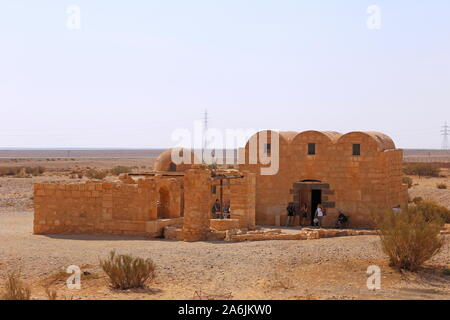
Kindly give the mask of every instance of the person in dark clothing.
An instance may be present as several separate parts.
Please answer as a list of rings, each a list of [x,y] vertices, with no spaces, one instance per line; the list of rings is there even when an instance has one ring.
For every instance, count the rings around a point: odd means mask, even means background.
[[[212,207],[211,212],[212,210],[213,218],[216,219],[220,219],[221,217],[221,205],[219,199],[216,199],[215,202]]]
[[[223,208],[223,218],[226,219],[230,218],[231,213],[231,209],[230,200],[227,200],[224,205]]]
[[[339,214],[337,220],[336,227],[344,227],[346,226],[348,221],[348,217],[344,215],[345,214],[341,211],[339,211]]]
[[[295,213],[295,207],[291,202],[286,209],[287,211],[287,222],[286,226],[288,227],[288,226],[292,225],[294,219]]]

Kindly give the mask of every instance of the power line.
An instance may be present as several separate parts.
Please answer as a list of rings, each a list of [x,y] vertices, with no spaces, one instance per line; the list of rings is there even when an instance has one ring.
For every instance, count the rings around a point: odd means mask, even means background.
[[[448,123],[446,121],[443,127],[442,125],[441,134],[443,136],[442,145],[442,149],[444,150],[448,150],[449,148],[449,144],[450,126],[446,124]]]

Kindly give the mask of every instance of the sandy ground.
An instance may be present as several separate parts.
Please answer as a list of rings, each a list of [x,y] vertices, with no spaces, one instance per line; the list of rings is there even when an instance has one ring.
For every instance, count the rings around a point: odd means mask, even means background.
[[[432,200],[437,202],[449,208],[450,208],[450,169],[442,169],[441,172],[442,177],[437,178],[431,177],[426,177],[410,176],[413,180],[413,186],[409,190],[410,199],[414,199],[414,197],[421,197],[425,200]],[[447,189],[438,189],[436,185],[440,183],[443,183],[447,185]]]
[[[33,298],[45,298],[44,287],[56,288],[61,298],[84,299],[197,299],[196,291],[201,297],[267,299],[358,299],[362,298],[377,299],[450,299],[450,277],[442,276],[442,270],[450,260],[449,241],[439,255],[435,256],[419,274],[400,274],[386,265],[386,259],[379,247],[377,236],[363,236],[297,241],[270,241],[237,243],[211,242],[187,243],[183,242],[103,236],[84,236],[76,235],[52,236],[32,235],[32,213],[28,212],[0,213],[0,265],[3,275],[9,269],[21,268],[27,282],[33,284]],[[110,289],[102,272],[98,266],[99,258],[104,258],[112,248],[121,253],[129,253],[146,258],[152,258],[157,266],[157,277],[148,289],[122,292]],[[82,277],[82,290],[70,290],[65,287],[66,274],[60,272],[70,265],[76,265],[91,274]],[[366,286],[367,277],[366,272],[367,267],[374,264],[380,266],[382,271],[382,289],[375,292],[369,291]]]
[[[173,241],[103,236],[64,235],[58,236],[32,235],[32,185],[37,182],[66,181],[76,182],[80,180],[69,178],[68,171],[75,166],[109,168],[118,164],[127,165],[149,166],[152,160],[140,159],[129,161],[123,159],[79,160],[54,160],[57,170],[47,172],[42,176],[30,178],[0,177],[0,281],[4,278],[7,271],[20,268],[26,282],[32,286],[32,298],[46,300],[45,287],[57,290],[60,299],[195,299],[201,298],[230,299],[450,299],[450,277],[442,274],[443,269],[450,267],[450,240],[447,236],[446,246],[417,274],[397,272],[388,266],[377,236],[364,236],[296,241],[269,241],[236,243],[214,242],[204,242],[188,243]],[[99,266],[99,258],[106,258],[112,248],[121,253],[130,253],[134,255],[153,259],[157,266],[157,276],[147,289],[140,290],[120,291],[110,289],[105,276]],[[448,190],[440,190],[435,187],[436,182],[447,178],[435,179],[413,179],[417,185],[410,189],[412,195],[426,196],[448,205]],[[64,283],[69,275],[63,271],[70,265],[77,265],[83,270],[81,290],[69,290]],[[382,273],[381,291],[369,291],[366,286],[367,276],[366,272],[369,265],[379,265]],[[44,159],[32,159],[33,164],[51,162]]]

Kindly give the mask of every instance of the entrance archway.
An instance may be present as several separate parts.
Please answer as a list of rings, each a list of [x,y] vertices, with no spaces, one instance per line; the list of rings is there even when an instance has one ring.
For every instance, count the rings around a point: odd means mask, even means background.
[[[330,188],[329,184],[323,183],[319,180],[313,179],[307,179],[300,182],[294,183],[291,192],[293,195],[293,204],[299,209],[305,202],[308,208],[308,212],[307,221],[313,226],[314,213],[317,208],[318,204],[322,204],[326,208],[334,208],[336,203],[328,201],[328,195],[335,193]]]

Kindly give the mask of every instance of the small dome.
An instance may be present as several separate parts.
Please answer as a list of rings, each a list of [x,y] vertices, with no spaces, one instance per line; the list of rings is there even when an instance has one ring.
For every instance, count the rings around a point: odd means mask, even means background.
[[[158,157],[155,161],[153,169],[156,171],[168,171],[172,172],[179,171],[181,170],[177,170],[177,166],[182,165],[187,165],[194,164],[195,155],[190,149],[182,148],[173,148],[163,151]],[[176,154],[177,152],[180,158],[187,153],[191,155],[190,159],[190,163],[184,163],[184,162],[176,164],[175,161],[172,161],[172,154]]]

